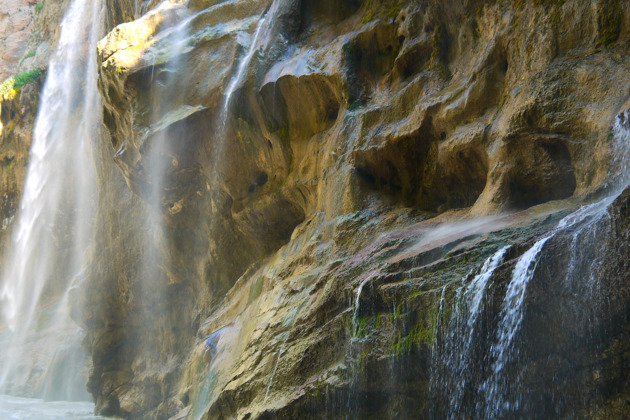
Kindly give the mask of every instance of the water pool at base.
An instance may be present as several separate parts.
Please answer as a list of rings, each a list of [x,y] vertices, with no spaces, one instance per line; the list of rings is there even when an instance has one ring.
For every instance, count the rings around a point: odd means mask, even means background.
[[[42,400],[0,395],[0,419],[7,420],[17,419],[24,420],[59,420],[63,419],[94,420],[104,419],[106,418],[94,415],[94,404],[89,402],[47,402]]]

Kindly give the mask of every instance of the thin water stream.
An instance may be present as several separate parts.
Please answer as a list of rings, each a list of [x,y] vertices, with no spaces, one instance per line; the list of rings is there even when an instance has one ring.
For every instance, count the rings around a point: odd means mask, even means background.
[[[452,419],[473,415],[480,418],[507,418],[532,409],[540,413],[543,406],[536,408],[536,403],[524,400],[526,391],[522,382],[529,369],[522,358],[528,344],[522,338],[530,286],[536,275],[540,260],[544,257],[547,246],[558,237],[567,242],[568,254],[564,278],[551,280],[560,283],[556,286],[575,308],[556,307],[556,317],[567,323],[579,322],[582,330],[589,331],[600,316],[592,309],[598,307],[599,274],[606,251],[606,235],[612,230],[609,208],[628,183],[627,159],[630,146],[629,132],[620,122],[623,116],[619,116],[613,126],[613,159],[607,185],[609,194],[599,201],[581,207],[561,220],[550,232],[540,238],[516,260],[506,287],[495,325],[490,321],[493,315],[486,310],[485,330],[478,331],[476,325],[484,307],[491,307],[488,302],[493,298],[485,295],[497,268],[504,263],[506,248],[501,249],[486,261],[478,275],[458,291],[449,325],[445,326],[445,342],[433,355],[434,372],[432,380],[432,392],[440,395],[434,411]],[[571,411],[571,407],[566,408],[565,395],[554,395],[546,404],[545,409]],[[531,341],[531,334],[543,335],[547,333],[544,328],[528,332]],[[564,329],[576,328],[572,325],[563,324]]]

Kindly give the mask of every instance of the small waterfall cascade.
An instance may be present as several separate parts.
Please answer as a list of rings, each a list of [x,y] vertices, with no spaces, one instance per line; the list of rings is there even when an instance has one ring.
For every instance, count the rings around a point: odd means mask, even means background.
[[[235,74],[230,81],[225,92],[225,98],[222,111],[222,124],[225,125],[225,119],[228,117],[229,109],[233,94],[238,86],[241,84],[247,72],[250,63],[255,53],[256,53],[259,39],[267,17],[264,14],[259,20],[256,28],[250,43],[249,50],[239,63]]]
[[[274,12],[270,10],[261,16],[253,33],[249,38],[249,45],[246,54],[237,61],[235,71],[227,84],[223,95],[224,97],[222,105],[218,112],[218,116],[215,122],[217,132],[214,158],[212,164],[214,169],[211,182],[212,186],[217,184],[219,177],[218,172],[221,167],[225,151],[225,144],[228,133],[228,120],[230,116],[230,109],[235,91],[241,86],[254,56],[259,49],[261,34],[264,39],[268,39],[269,35],[264,29],[269,25],[265,24],[268,15]],[[247,38],[247,34],[243,34],[243,39]]]
[[[212,158],[212,170],[210,184],[216,187],[220,182],[220,171],[224,164],[225,147],[228,135],[230,112],[234,94],[244,81],[253,58],[267,42],[270,35],[267,29],[271,22],[272,10],[278,2],[274,1],[270,9],[261,15],[252,34],[240,33],[240,38],[246,49],[244,55],[234,62],[232,74],[228,80],[223,95],[223,101],[217,112],[214,122],[216,130],[214,140],[214,154]],[[209,365],[201,380],[202,384],[200,391],[193,399],[191,414],[192,419],[202,419],[205,412],[216,400],[218,390],[225,385],[226,375],[233,360],[230,354],[239,344],[239,324],[238,320],[230,325],[222,328],[209,336],[205,341],[206,349],[205,356],[211,355],[207,361]],[[266,391],[265,400],[269,394],[273,381],[272,375]],[[276,361],[276,368],[284,349],[284,344],[278,353]],[[217,221],[212,217],[210,231],[214,231]],[[286,332],[285,341],[289,334]]]
[[[539,240],[526,252],[519,259],[512,273],[512,279],[508,286],[505,298],[503,302],[497,334],[496,343],[491,346],[491,355],[493,362],[491,369],[492,375],[481,389],[488,395],[488,399],[491,403],[487,415],[491,417],[497,416],[501,405],[501,385],[499,379],[505,365],[509,360],[511,347],[515,336],[523,320],[523,305],[527,286],[535,271],[538,263],[538,258],[544,246],[551,237],[550,235]]]
[[[134,234],[142,245],[142,252],[137,256],[136,269],[129,278],[135,296],[133,306],[139,321],[130,327],[135,333],[127,337],[123,345],[127,346],[128,356],[152,366],[164,365],[166,361],[154,349],[163,341],[173,342],[156,332],[165,327],[158,320],[160,315],[170,314],[175,306],[169,292],[169,269],[171,265],[170,254],[166,251],[169,238],[165,216],[168,210],[173,186],[174,168],[178,165],[173,150],[178,140],[170,126],[182,119],[180,112],[188,106],[184,104],[183,93],[188,81],[182,74],[188,62],[185,52],[189,45],[190,25],[193,18],[185,3],[163,2],[149,13],[156,13],[164,9],[169,9],[169,23],[156,34],[155,49],[167,54],[167,58],[152,67],[148,74],[152,81],[147,91],[148,102],[147,113],[148,128],[138,140],[141,144],[142,152],[138,161],[138,171],[142,177],[137,191],[142,200],[138,207],[138,225]]]
[[[598,313],[602,309],[599,278],[606,253],[607,236],[612,229],[609,207],[628,184],[627,158],[630,147],[630,131],[627,127],[628,111],[617,116],[613,128],[609,179],[606,185],[607,196],[597,202],[583,206],[560,220],[552,230],[537,240],[515,261],[505,289],[491,286],[495,272],[506,261],[507,247],[500,249],[485,262],[477,275],[457,290],[449,322],[444,327],[442,343],[434,350],[431,392],[437,400],[432,410],[433,415],[452,419],[465,417],[480,418],[508,418],[526,413],[575,414],[570,399],[587,397],[570,395],[570,391],[563,391],[568,385],[557,378],[550,378],[547,383],[539,378],[536,386],[549,394],[545,397],[536,394],[526,383],[537,365],[532,360],[532,342],[550,340],[552,328],[560,329],[567,336],[585,331],[583,339],[597,345]],[[537,315],[527,310],[531,293],[539,301],[546,299],[537,295],[551,292],[557,290],[563,300],[545,302],[558,307],[531,310],[545,313]],[[547,248],[552,246],[554,254],[567,254],[561,264],[545,261]],[[497,315],[492,315],[492,300],[501,299]],[[558,284],[547,285],[542,293],[539,277]],[[550,347],[562,352],[566,344],[548,343]],[[556,320],[555,325],[545,325],[546,316]],[[560,276],[540,273],[559,269]],[[496,289],[502,296],[488,292],[492,288]],[[560,364],[549,370],[561,370]]]
[[[473,373],[469,365],[474,356],[476,332],[478,320],[484,308],[484,298],[490,281],[497,267],[504,262],[509,246],[505,246],[498,250],[486,260],[480,270],[469,283],[458,288],[456,294],[455,301],[458,302],[448,326],[448,332],[442,353],[452,354],[452,358],[435,372],[431,391],[435,393],[443,393],[448,392],[452,394],[446,417],[452,419],[457,418],[468,385],[474,382]],[[451,378],[459,378],[454,387],[449,389]]]
[[[0,393],[60,400],[89,400],[85,389],[87,356],[80,346],[83,334],[70,316],[70,293],[73,286],[82,281],[84,264],[91,250],[93,206],[96,194],[95,174],[91,143],[95,141],[100,121],[100,97],[96,87],[97,67],[93,53],[103,31],[101,22],[104,12],[101,0],[73,0],[64,18],[58,47],[50,61],[35,126],[25,186],[11,247],[0,280],[0,295],[2,311],[0,338],[4,350],[0,357]]]

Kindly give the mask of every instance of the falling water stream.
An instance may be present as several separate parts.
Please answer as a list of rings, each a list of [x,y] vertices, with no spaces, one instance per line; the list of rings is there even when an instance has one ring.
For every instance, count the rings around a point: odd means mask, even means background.
[[[50,61],[35,126],[23,196],[13,237],[12,252],[6,259],[1,281],[2,320],[8,326],[1,333],[3,351],[0,357],[0,389],[2,393],[59,400],[90,400],[84,385],[87,379],[88,359],[80,344],[84,334],[70,317],[69,296],[73,285],[83,280],[83,265],[89,256],[92,231],[93,204],[96,197],[95,175],[91,145],[95,141],[100,119],[100,99],[96,85],[96,60],[91,54],[102,34],[102,4],[100,0],[74,0],[64,18],[58,47]],[[14,400],[1,399],[0,405],[19,404]]]
[[[478,332],[476,327],[484,297],[484,293],[492,279],[495,270],[503,263],[507,248],[500,249],[485,262],[480,272],[467,286],[463,286],[458,290],[450,323],[446,328],[444,344],[433,354],[435,370],[432,380],[432,392],[439,393],[445,406],[435,410],[450,419],[472,416],[487,419],[516,417],[524,409],[523,392],[520,381],[525,368],[521,359],[523,342],[519,338],[524,320],[528,287],[533,279],[546,246],[555,236],[569,237],[569,257],[563,286],[569,295],[579,296],[584,307],[577,310],[581,314],[574,317],[591,325],[598,317],[588,302],[596,302],[599,283],[598,277],[606,250],[604,246],[606,235],[612,229],[608,208],[628,183],[627,159],[630,148],[630,134],[622,124],[623,114],[617,118],[613,127],[612,162],[607,187],[610,193],[599,201],[581,207],[561,220],[552,230],[538,240],[518,258],[514,266],[501,305],[495,329],[488,332]],[[487,368],[470,366],[473,357],[487,364]],[[564,404],[562,396],[552,400],[551,404]],[[520,366],[520,372],[515,378],[514,365]],[[463,407],[465,400],[473,407]],[[585,331],[590,325],[583,325]],[[544,330],[536,333],[545,334]]]
[[[258,21],[256,28],[251,36],[241,32],[241,39],[248,38],[249,42],[246,53],[235,62],[235,69],[226,86],[223,102],[215,120],[216,134],[214,138],[214,154],[212,164],[213,172],[209,183],[214,186],[219,185],[220,173],[224,163],[225,145],[228,135],[228,124],[230,116],[230,109],[235,91],[241,86],[254,56],[261,46],[260,41],[261,36],[270,36],[265,30],[266,15],[271,12],[267,10],[267,14],[263,14]],[[213,341],[213,337],[218,336],[217,344],[213,344],[213,358],[201,382],[201,389],[197,396],[193,399],[191,415],[193,419],[200,419],[218,396],[216,390],[220,389],[225,378],[224,369],[229,366],[229,362],[220,363],[220,361],[229,358],[228,352],[235,347],[239,339],[238,328],[232,327],[224,327],[207,338],[206,343]],[[277,355],[276,369],[283,351],[284,344]],[[271,387],[273,379],[273,374],[267,387],[267,395]],[[214,232],[216,219],[211,220],[212,225],[210,230]]]
[[[470,364],[474,356],[475,332],[477,328],[478,319],[484,309],[484,299],[490,280],[498,266],[503,263],[509,246],[501,248],[488,258],[479,271],[468,284],[460,287],[457,291],[455,301],[459,303],[454,311],[448,326],[448,334],[446,338],[446,351],[453,353],[453,357],[442,371],[438,373],[439,377],[435,380],[432,392],[441,393],[448,392],[452,395],[446,416],[450,419],[458,418],[459,411],[468,385],[474,381],[473,374]],[[446,390],[443,384],[453,385],[448,382],[451,377],[459,378],[451,389]]]
[[[101,19],[103,9],[102,0],[73,0],[63,22],[58,48],[51,60],[36,122],[30,161],[12,246],[0,280],[0,302],[2,309],[0,345],[7,350],[0,355],[0,393],[12,395],[0,397],[0,418],[53,419],[69,418],[94,419],[91,403],[47,403],[41,400],[90,401],[85,386],[90,362],[79,345],[84,334],[71,318],[72,289],[83,280],[85,265],[90,256],[96,186],[91,144],[97,137],[101,104],[96,85],[96,60],[90,54],[103,34]],[[524,319],[528,289],[547,246],[557,235],[571,232],[571,250],[566,282],[568,287],[584,287],[578,282],[586,281],[590,290],[596,290],[598,258],[586,261],[581,249],[589,246],[589,239],[599,235],[598,224],[607,218],[607,208],[628,180],[627,158],[613,160],[609,183],[611,194],[599,202],[584,206],[561,220],[553,230],[535,241],[514,263],[484,360],[488,365],[485,378],[473,379],[469,365],[479,351],[475,346],[480,336],[480,318],[488,306],[486,302],[495,272],[506,262],[510,246],[498,248],[456,293],[458,305],[449,324],[437,328],[450,329],[445,346],[433,350],[445,365],[436,381],[436,392],[450,389],[448,418],[461,418],[467,388],[478,386],[474,412],[483,418],[504,417],[518,410],[520,401],[506,390],[515,387],[505,369],[519,356],[518,338]],[[173,46],[173,60],[162,68],[168,75],[154,92],[153,127],[159,127],[178,100],[180,73],[186,64],[180,60],[188,38],[187,24],[193,17],[184,14],[179,25],[169,30],[168,37]],[[221,162],[233,95],[244,81],[252,60],[266,38],[267,15],[262,15],[249,39],[247,50],[238,61],[224,91],[224,100],[217,117],[215,168]],[[150,180],[146,192],[149,206],[159,211],[147,215],[160,231],[160,211],[164,204],[163,193],[170,164],[167,131],[155,129],[144,165]],[[227,327],[214,334],[213,360],[204,383],[204,399],[195,401],[194,417],[201,416],[211,403],[218,376],[217,365],[226,342],[236,341],[237,328]],[[614,127],[618,156],[627,156],[630,135],[618,118]],[[368,276],[359,284],[355,295],[352,332],[357,333],[361,293],[370,280]],[[154,251],[143,264],[142,278],[153,279],[159,257]],[[438,240],[467,230],[463,223],[453,231],[439,227],[423,241]],[[289,335],[286,331],[266,391],[268,397]],[[444,285],[439,304],[441,311],[446,302]],[[151,283],[144,286],[148,290],[156,285]],[[86,38],[90,47],[84,48]]]

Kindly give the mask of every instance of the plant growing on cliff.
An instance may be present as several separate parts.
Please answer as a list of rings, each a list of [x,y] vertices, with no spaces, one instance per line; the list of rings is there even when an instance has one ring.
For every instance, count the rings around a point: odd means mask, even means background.
[[[19,65],[21,65],[23,61],[36,55],[36,51],[35,49],[28,52],[28,53],[24,55],[18,64]]]
[[[8,79],[0,85],[0,96],[4,99],[9,99],[16,96],[19,92],[22,86],[32,82],[37,79],[42,75],[42,71],[38,69],[35,69],[30,71],[22,73]]]
[[[44,3],[45,2],[41,1],[37,3],[35,7],[35,11],[39,13],[42,9],[44,5]]]

